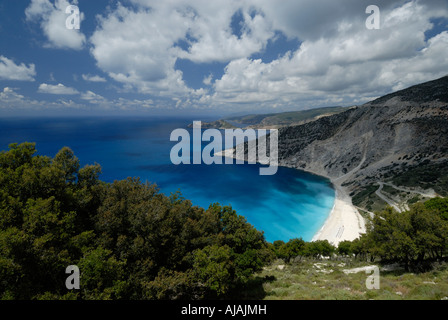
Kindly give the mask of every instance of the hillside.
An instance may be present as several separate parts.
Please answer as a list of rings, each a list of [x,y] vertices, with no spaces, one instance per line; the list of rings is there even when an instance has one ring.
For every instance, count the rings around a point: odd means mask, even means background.
[[[274,129],[286,126],[305,124],[305,123],[316,120],[322,117],[333,115],[349,109],[346,107],[325,107],[323,108],[319,108],[307,110],[296,111],[265,114],[253,114],[235,117],[231,117],[203,124],[203,128],[212,128],[223,129],[236,128],[232,123],[242,128],[265,129]]]
[[[201,128],[204,129],[214,128],[217,129],[235,129],[236,127],[224,120],[215,120],[217,121],[209,122],[205,122],[201,124]],[[189,128],[193,128],[193,124],[189,124],[188,127]]]
[[[386,95],[375,100],[369,103],[380,105],[386,103],[387,101],[389,105],[392,98],[400,98],[397,100],[402,101],[413,102],[419,104],[425,104],[434,101],[438,101],[444,103],[448,103],[448,94],[447,90],[448,84],[448,76],[438,79],[413,86],[406,89],[402,90]]]
[[[448,76],[443,78],[408,88],[385,96],[365,104],[340,113],[298,126],[290,126],[279,129],[279,161],[280,165],[302,169],[331,178],[346,187],[353,198],[354,203],[370,211],[386,206],[386,199],[394,198],[391,202],[407,204],[424,199],[426,195],[436,193],[443,196],[448,193],[448,95]],[[376,192],[384,182],[389,183],[385,198]]]

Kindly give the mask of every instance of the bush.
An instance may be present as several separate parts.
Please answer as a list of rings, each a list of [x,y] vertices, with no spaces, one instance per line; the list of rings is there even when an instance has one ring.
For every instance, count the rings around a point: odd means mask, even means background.
[[[448,249],[448,222],[442,218],[442,214],[444,206],[444,202],[435,201],[431,201],[424,204],[418,203],[412,206],[409,211],[398,213],[390,207],[375,216],[372,229],[368,233],[365,241],[371,254],[388,261],[405,263],[406,268],[424,266],[426,260],[441,259]]]
[[[141,183],[139,179],[128,179],[107,184],[98,179],[102,168],[97,164],[80,168],[79,161],[69,148],[63,148],[53,159],[43,156],[37,156],[34,143],[10,144],[10,151],[0,152],[0,297],[7,299],[182,299],[223,298],[247,283],[271,258],[264,236],[231,208],[213,204],[207,210],[193,206],[178,193],[169,196],[159,193],[157,186]],[[65,268],[69,265],[78,265],[81,275],[81,290],[69,293],[65,286]]]

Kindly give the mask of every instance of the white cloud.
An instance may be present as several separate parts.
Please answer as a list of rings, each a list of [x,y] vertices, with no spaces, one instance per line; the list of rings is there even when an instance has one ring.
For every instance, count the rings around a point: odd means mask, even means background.
[[[83,100],[85,100],[92,104],[99,105],[106,103],[107,103],[107,99],[102,96],[91,91],[86,91],[88,92],[82,93],[80,98]]]
[[[196,40],[191,42],[187,51],[181,52],[180,57],[188,59],[192,61],[202,63],[217,62],[227,62],[236,59],[247,57],[264,49],[268,40],[274,36],[274,32],[272,26],[268,20],[264,18],[263,14],[247,3],[243,3],[234,1],[209,1],[206,3],[197,1],[194,8],[196,13],[193,20],[189,22],[188,35]],[[233,33],[230,23],[234,15],[239,15],[241,20],[240,24],[241,34],[239,35]]]
[[[17,109],[34,109],[32,108],[39,109],[46,108],[49,104],[30,99],[16,92],[17,90],[16,88],[6,87],[0,93],[0,109],[8,109],[12,110]]]
[[[108,74],[114,80],[124,84],[125,88],[130,89],[136,88],[140,92],[162,95],[169,94],[187,94],[189,91],[182,79],[182,72],[175,70],[175,63],[181,49],[173,45],[185,37],[188,27],[183,24],[189,20],[184,15],[185,13],[174,10],[151,10],[141,9],[137,11],[132,10],[119,5],[117,10],[104,17],[99,18],[99,26],[90,40],[93,45],[91,52],[97,62],[98,67]]]
[[[85,81],[92,82],[106,82],[106,79],[97,75],[92,75],[88,74],[88,75],[83,74],[82,77]]]
[[[0,92],[0,110],[29,110],[50,111],[63,109],[92,110],[106,110],[110,111],[123,110],[139,110],[153,108],[157,107],[152,99],[128,99],[120,98],[116,100],[109,100],[91,91],[80,94],[80,98],[88,103],[80,103],[71,99],[66,99],[62,98],[55,101],[35,100],[18,93],[16,88],[4,87]],[[60,86],[54,86],[53,91],[61,91]],[[48,85],[42,87],[48,89]],[[162,107],[169,107],[165,105]]]
[[[382,26],[380,30],[369,30],[361,26],[362,19],[347,21],[341,16],[331,37],[326,37],[327,33],[307,35],[307,31],[301,34],[303,41],[298,50],[269,63],[246,58],[232,61],[227,66],[223,77],[215,81],[214,102],[223,104],[227,101],[239,103],[253,103],[263,102],[288,104],[292,102],[303,105],[343,103],[349,104],[358,101],[364,101],[363,97],[376,96],[401,88],[440,77],[448,74],[448,56],[442,52],[448,52],[448,38],[446,31],[425,42],[425,33],[432,28],[430,17],[448,17],[447,9],[432,10],[427,7],[424,2],[412,1],[388,10],[382,10]]]
[[[0,56],[0,80],[13,80],[30,81],[34,81],[34,76],[36,75],[35,66],[34,64],[29,64],[27,67],[23,62],[19,65],[15,64],[14,61],[3,56]]]
[[[241,6],[239,1],[218,0],[214,1],[192,1],[187,4],[183,1],[138,1],[133,2],[139,5],[138,10],[130,9],[120,6],[114,11],[105,16],[99,18],[100,24],[90,40],[93,45],[91,52],[95,58],[98,66],[112,78],[130,88],[135,88],[142,92],[162,95],[171,94],[185,95],[193,92],[184,84],[182,72],[174,68],[178,58],[187,59],[198,63],[225,62],[248,56],[263,49],[274,33],[270,26],[260,13],[247,5]],[[244,19],[240,36],[233,34],[230,25],[233,16],[239,12]]]
[[[38,92],[42,93],[58,95],[74,95],[79,93],[76,89],[68,87],[62,84],[55,85],[51,85],[44,83],[42,83],[39,87]]]
[[[204,77],[203,82],[203,84],[207,85],[207,86],[212,84],[213,76],[213,74],[210,74],[206,77]]]
[[[40,93],[76,95],[89,107],[95,104],[105,108],[130,109],[161,107],[195,108],[200,107],[252,108],[256,106],[278,108],[295,108],[336,104],[361,103],[388,92],[448,74],[448,32],[441,33],[428,40],[424,33],[432,28],[432,19],[439,17],[448,18],[447,0],[405,0],[383,1],[378,4],[381,10],[381,30],[369,30],[365,29],[365,8],[372,3],[368,0],[284,0],[280,1],[264,0],[192,0],[187,2],[180,0],[161,1],[145,0],[130,0],[134,6],[129,7],[119,4],[114,9],[108,8],[102,16],[97,17],[97,26],[89,41],[90,52],[99,68],[109,77],[122,84],[119,92],[149,94],[152,98],[111,100],[91,91],[81,92],[63,85],[40,84]],[[81,49],[86,43],[85,36],[79,31],[65,29],[65,6],[69,4],[68,0],[32,0],[26,11],[26,20],[38,22],[48,40],[47,47]],[[226,67],[222,76],[214,70],[207,70],[197,78],[203,87],[195,90],[186,84],[182,71],[176,69],[177,59],[187,59],[198,64],[224,63]],[[35,65],[18,64],[0,55],[0,79],[34,81]],[[279,33],[297,42],[300,46],[271,60],[254,59],[254,54],[261,58],[269,42],[274,43]],[[82,80],[90,82],[107,82],[106,78],[98,75],[82,74]],[[3,99],[21,99],[10,87],[12,92],[1,92]],[[240,22],[240,33],[234,33],[231,25],[236,16]]]
[[[40,25],[44,33],[48,40],[47,47],[65,49],[73,49],[78,50],[82,49],[86,41],[85,36],[80,31],[75,29],[71,30],[66,27],[66,19],[70,16],[65,13],[65,11],[68,6],[73,4],[75,5],[79,2],[74,0],[72,4],[65,0],[55,0],[54,3],[49,0],[31,0],[30,4],[25,11],[27,21],[40,22]],[[81,22],[84,16],[81,11],[80,16]]]
[[[91,52],[99,68],[116,81],[122,83],[125,90],[171,98],[176,107],[217,106],[226,106],[231,103],[279,107],[353,103],[388,92],[395,88],[410,85],[445,75],[448,71],[446,35],[441,34],[426,42],[425,32],[432,28],[431,18],[442,17],[448,18],[448,11],[445,0],[398,0],[379,3],[381,11],[381,30],[366,30],[366,7],[371,4],[371,0],[342,0],[338,1],[320,0],[283,0],[279,3],[271,0],[219,0],[169,1],[131,0],[136,6],[132,9],[121,6],[98,19],[99,25],[90,40],[92,47]],[[227,62],[224,74],[221,78],[203,75],[204,86],[212,86],[212,90],[193,90],[186,85],[181,71],[175,69],[176,59],[186,59],[198,63]],[[301,42],[300,47],[268,63],[252,58],[253,53],[262,54],[269,40],[274,40],[278,31]],[[231,27],[232,19],[236,14],[240,20],[240,34],[234,34]]]
[[[24,98],[24,96],[19,94],[15,92],[15,90],[9,87],[5,87],[1,93],[0,91],[0,99],[3,103],[8,102],[10,102],[20,100]]]

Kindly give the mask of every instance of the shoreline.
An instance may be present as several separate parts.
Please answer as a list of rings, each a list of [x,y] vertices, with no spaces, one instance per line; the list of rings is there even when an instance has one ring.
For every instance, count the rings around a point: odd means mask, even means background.
[[[290,167],[289,168],[300,170],[323,177],[330,180],[335,191],[335,198],[333,206],[329,214],[321,228],[315,233],[311,241],[323,240],[327,240],[336,247],[341,241],[347,240],[352,241],[359,237],[366,231],[364,218],[359,213],[357,209],[353,206],[351,198],[348,193],[342,185],[342,182],[337,179],[330,178],[321,172],[316,172],[309,170]],[[234,158],[233,149],[227,149],[216,153],[216,155],[225,157]]]
[[[336,246],[342,241],[347,240],[352,241],[359,237],[366,232],[365,223],[364,219],[353,205],[350,197],[341,185],[332,179],[330,179],[335,190],[335,199],[333,207],[323,225],[313,237],[311,241],[322,240],[327,240],[331,243]]]

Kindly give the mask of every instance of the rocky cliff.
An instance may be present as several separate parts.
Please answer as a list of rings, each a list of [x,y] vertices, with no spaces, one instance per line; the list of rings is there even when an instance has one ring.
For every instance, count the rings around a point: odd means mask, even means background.
[[[325,176],[344,184],[353,195],[362,190],[365,186],[381,181],[399,181],[401,185],[413,187],[431,187],[443,195],[448,189],[448,143],[448,75],[446,77],[411,87],[385,96],[361,106],[354,107],[342,113],[322,118],[303,125],[279,128],[279,164],[290,167],[299,168]],[[427,174],[432,175],[429,180]]]

